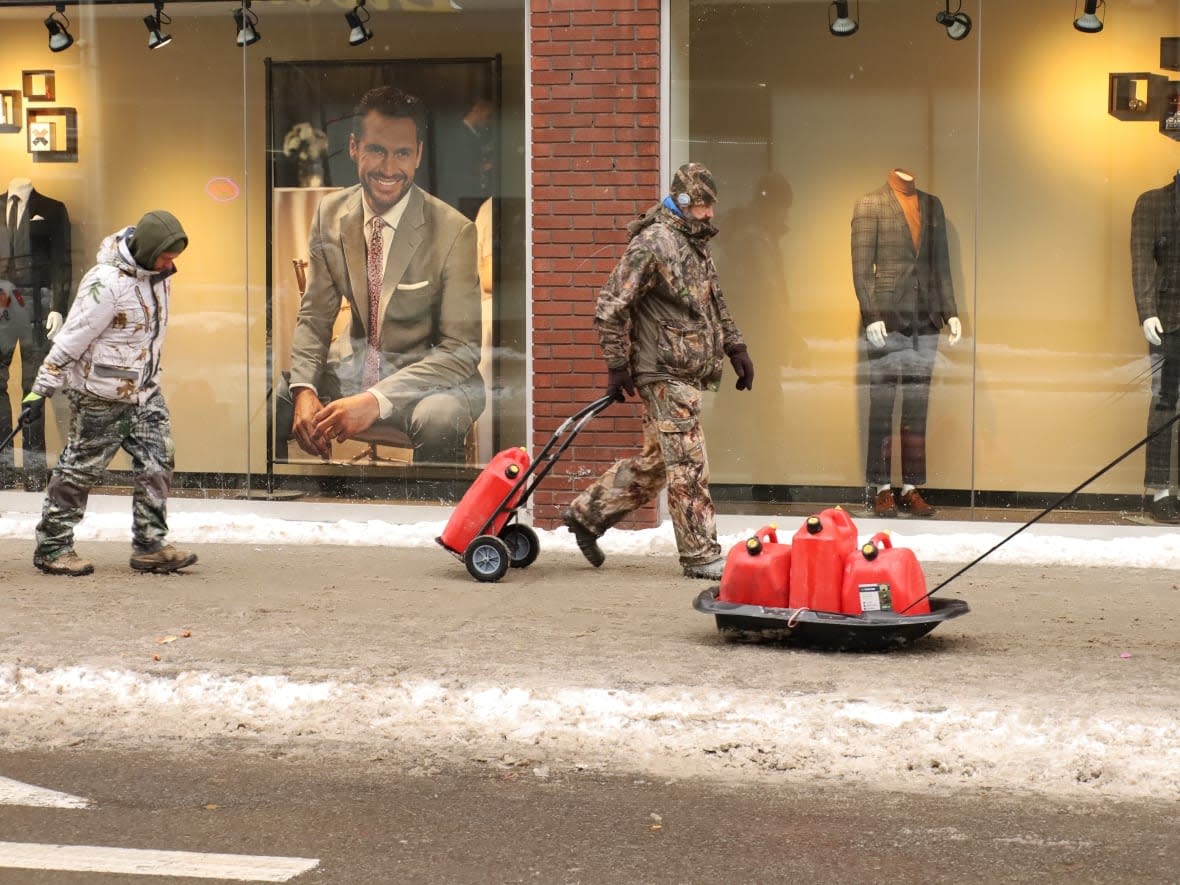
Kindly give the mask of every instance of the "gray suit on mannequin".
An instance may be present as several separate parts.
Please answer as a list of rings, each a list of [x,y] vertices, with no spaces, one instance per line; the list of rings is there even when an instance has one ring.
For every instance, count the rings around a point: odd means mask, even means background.
[[[926,482],[925,433],[930,382],[940,329],[949,325],[952,346],[962,334],[952,287],[944,211],[938,198],[916,189],[912,174],[894,168],[884,186],[860,198],[853,211],[851,247],[854,285],[867,341],[870,393],[866,482],[874,490],[873,513],[880,517],[895,517],[898,507],[914,516],[930,516],[934,512],[916,489]],[[902,484],[900,500],[896,502],[891,483],[893,412],[899,396],[901,400],[901,440]]]

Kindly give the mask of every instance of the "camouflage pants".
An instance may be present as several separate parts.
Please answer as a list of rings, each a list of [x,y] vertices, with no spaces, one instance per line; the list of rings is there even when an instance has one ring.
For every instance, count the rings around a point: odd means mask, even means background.
[[[700,390],[690,385],[674,381],[658,381],[638,388],[645,407],[643,423],[643,450],[636,456],[619,460],[573,501],[570,508],[579,521],[598,535],[652,500],[665,485],[680,561],[684,565],[697,565],[715,560],[721,552],[716,535],[715,513],[708,486],[709,472],[704,436],[699,423]]]
[[[164,397],[158,390],[142,405],[105,400],[70,389],[71,425],[68,440],[49,481],[41,519],[36,529],[36,556],[51,560],[72,549],[74,528],[84,515],[89,494],[120,447],[132,457],[133,483],[132,513],[133,546],[136,553],[153,552],[162,547],[167,533],[166,512],[174,463],[174,450],[169,413]]]

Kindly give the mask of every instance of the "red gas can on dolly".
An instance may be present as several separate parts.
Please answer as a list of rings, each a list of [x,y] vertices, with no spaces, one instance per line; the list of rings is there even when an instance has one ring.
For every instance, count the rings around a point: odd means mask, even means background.
[[[837,507],[823,510],[817,515],[809,517],[795,534],[792,543],[789,602],[790,608],[805,608],[817,611],[839,612],[845,565],[848,555],[856,550],[857,534],[855,526],[847,511]]]
[[[439,543],[451,552],[461,555],[476,536],[481,534],[498,535],[520,502],[524,486],[518,480],[530,464],[530,457],[526,449],[519,447],[498,452],[480,473],[459,502],[438,539]],[[505,502],[514,487],[516,492]],[[484,530],[490,518],[493,524]]]
[[[857,550],[848,555],[844,574],[842,594],[842,611],[851,615],[874,611],[891,611],[898,614],[915,615],[930,614],[931,608],[926,593],[926,580],[916,556],[910,548],[893,548],[889,533],[879,532]]]
[[[788,603],[791,545],[778,543],[776,525],[770,525],[759,529],[755,535],[733,547],[729,552],[722,575],[718,596],[720,600],[733,603],[785,609]]]

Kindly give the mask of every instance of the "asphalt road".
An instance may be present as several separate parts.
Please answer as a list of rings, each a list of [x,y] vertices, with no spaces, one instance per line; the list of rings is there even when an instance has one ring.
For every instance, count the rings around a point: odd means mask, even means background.
[[[177,747],[173,752],[144,754],[94,750],[0,754],[0,774],[89,798],[90,809],[43,809],[0,806],[0,833],[6,841],[73,844],[314,858],[320,864],[291,882],[351,885],[466,883],[710,883],[827,882],[971,883],[975,882],[1174,883],[1180,864],[1180,831],[1173,804],[1063,802],[1012,796],[911,794],[800,786],[775,788],[588,774],[542,776],[518,767],[406,777],[382,762],[334,759],[295,762],[251,756],[194,756]],[[149,882],[193,883],[210,880],[0,869],[2,885],[142,885]]]

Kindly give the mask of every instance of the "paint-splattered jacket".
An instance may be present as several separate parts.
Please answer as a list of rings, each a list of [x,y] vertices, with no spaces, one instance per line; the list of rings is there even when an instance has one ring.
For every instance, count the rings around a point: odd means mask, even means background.
[[[107,237],[98,250],[96,264],[84,275],[67,317],[39,371],[32,390],[48,397],[64,384],[106,400],[142,403],[157,391],[164,334],[167,327],[171,272],[157,273],[140,268],[132,257],[127,244],[135,228],[131,226]]]
[[[711,225],[692,224],[662,204],[655,206],[627,227],[631,238],[622,258],[609,277],[597,300],[595,324],[608,368],[629,366],[637,384],[670,379],[715,389],[721,377],[723,361],[728,350],[744,343],[725,302],[707,243],[714,230]]]

